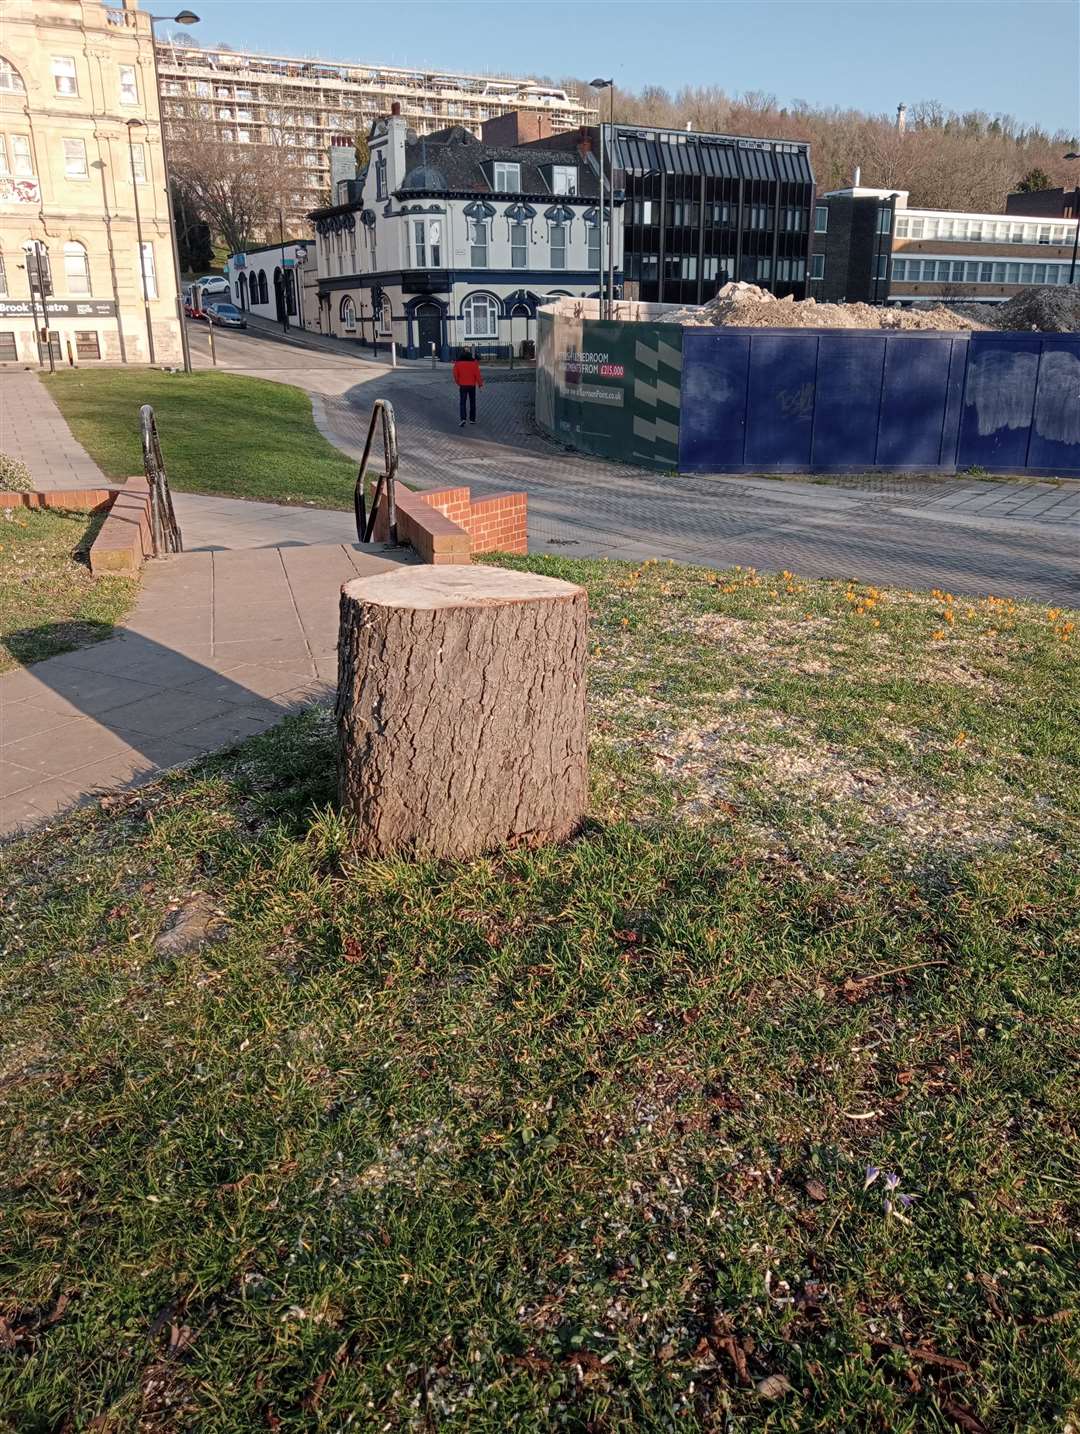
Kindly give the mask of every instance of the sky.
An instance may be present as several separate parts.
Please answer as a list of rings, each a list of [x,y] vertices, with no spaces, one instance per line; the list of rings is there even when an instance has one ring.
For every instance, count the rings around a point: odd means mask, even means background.
[[[196,0],[201,23],[190,30],[209,46],[223,42],[282,54],[408,66],[548,75],[611,73],[625,87],[716,84],[732,95],[754,90],[775,94],[782,104],[801,99],[812,104],[892,113],[898,103],[937,98],[946,108],[1011,114],[1024,123],[1075,133],[1080,129],[1080,0],[737,0],[646,0],[541,0],[435,0]]]

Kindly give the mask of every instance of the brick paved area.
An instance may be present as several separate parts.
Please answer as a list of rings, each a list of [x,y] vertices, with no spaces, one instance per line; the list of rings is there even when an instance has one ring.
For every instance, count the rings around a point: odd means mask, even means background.
[[[29,469],[36,488],[44,489],[85,489],[109,486],[109,482],[71,433],[54,400],[33,371],[11,370],[0,373],[0,452],[21,459]]]
[[[657,556],[721,567],[739,563],[767,570],[791,569],[807,576],[853,578],[908,587],[941,586],[957,592],[1010,594],[1059,603],[1080,604],[1080,485],[872,475],[862,478],[788,480],[715,476],[665,477],[628,465],[588,459],[560,448],[534,430],[531,415],[532,382],[495,375],[481,393],[477,427],[459,430],[450,378],[442,372],[383,375],[342,397],[324,400],[328,425],[345,445],[360,442],[373,398],[384,393],[395,401],[403,478],[422,487],[467,482],[479,493],[510,487],[527,489],[530,503],[530,545],[534,552],[627,557]]]
[[[339,545],[269,547],[232,552],[191,552],[147,566],[136,611],[120,634],[102,643],[0,676],[0,835],[38,822],[100,790],[132,784],[272,726],[288,712],[332,696],[335,684],[339,585],[356,575],[385,570],[408,558],[407,552]]]

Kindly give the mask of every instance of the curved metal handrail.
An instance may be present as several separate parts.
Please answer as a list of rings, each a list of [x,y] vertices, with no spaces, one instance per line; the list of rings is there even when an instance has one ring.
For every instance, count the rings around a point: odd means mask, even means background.
[[[150,494],[152,551],[154,557],[183,551],[182,535],[176,519],[160,444],[154,408],[147,403],[140,408],[140,424],[144,469]]]
[[[391,544],[397,544],[397,533],[395,483],[398,465],[395,416],[392,402],[381,398],[374,403],[365,444],[354,488],[354,509],[358,541],[362,543],[370,542],[374,529],[380,500],[385,483],[388,523],[388,537]],[[370,515],[366,511],[364,483],[377,423],[381,420],[385,471],[378,476],[373,494]]]

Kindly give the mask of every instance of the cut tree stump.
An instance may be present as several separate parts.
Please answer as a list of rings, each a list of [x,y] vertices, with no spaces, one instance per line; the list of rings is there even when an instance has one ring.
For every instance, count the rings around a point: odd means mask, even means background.
[[[585,677],[587,594],[574,584],[527,573],[480,566],[422,566],[354,579],[341,589],[337,709],[340,804],[352,827],[356,852],[374,857],[404,852],[437,856],[470,857],[504,844],[531,845],[564,839],[580,825],[586,807],[586,730]]]

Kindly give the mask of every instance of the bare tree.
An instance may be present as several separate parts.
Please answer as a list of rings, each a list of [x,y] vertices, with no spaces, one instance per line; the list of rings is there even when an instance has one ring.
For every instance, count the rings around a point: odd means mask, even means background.
[[[175,177],[193,207],[232,252],[238,252],[277,227],[279,216],[295,210],[295,195],[301,188],[301,171],[291,129],[284,115],[271,105],[265,117],[246,123],[216,115],[211,105],[186,98],[172,103],[168,121],[170,128],[170,156]]]

